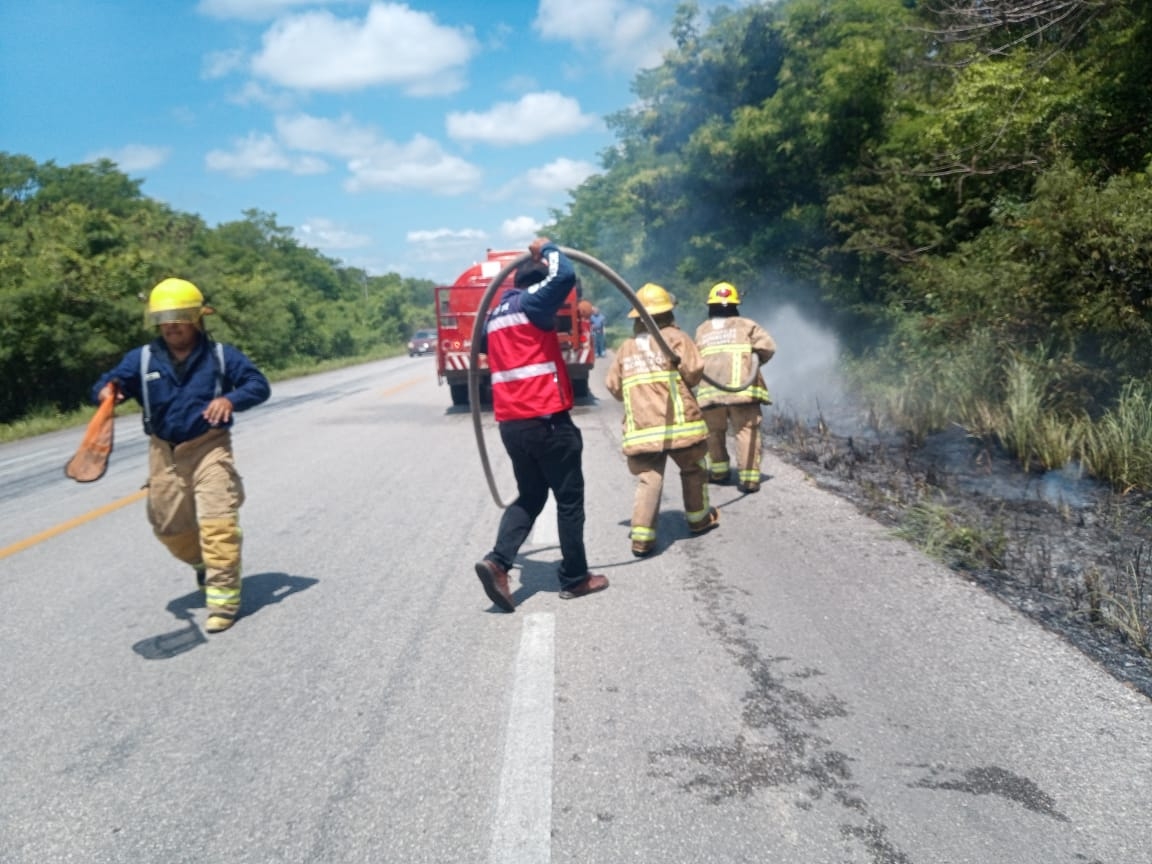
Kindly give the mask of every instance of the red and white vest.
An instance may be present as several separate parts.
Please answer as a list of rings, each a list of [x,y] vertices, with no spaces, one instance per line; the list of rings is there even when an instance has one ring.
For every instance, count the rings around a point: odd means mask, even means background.
[[[513,291],[505,295],[487,321],[487,348],[494,413],[497,422],[546,416],[568,410],[573,406],[573,391],[556,332],[543,330],[530,322],[520,306],[521,292]]]

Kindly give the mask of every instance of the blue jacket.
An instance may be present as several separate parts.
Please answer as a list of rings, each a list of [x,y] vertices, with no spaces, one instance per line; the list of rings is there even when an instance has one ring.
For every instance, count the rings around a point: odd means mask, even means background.
[[[165,343],[159,337],[151,343],[148,376],[151,423],[144,430],[174,445],[196,438],[214,428],[231,427],[234,416],[226,423],[214,427],[201,415],[216,394],[217,384],[221,385],[221,392],[232,404],[235,413],[266,402],[271,392],[268,380],[242,352],[229,345],[223,345],[224,365],[222,381],[213,343],[203,334],[187,359],[181,377],[177,376]],[[111,380],[116,380],[123,394],[143,404],[143,396],[140,364],[142,348],[135,348],[127,353],[115,368],[101,376],[90,392],[92,401],[97,403],[101,389]]]
[[[548,273],[543,280],[525,289],[513,289],[522,291],[520,307],[530,321],[541,329],[550,331],[555,329],[555,315],[569,295],[576,281],[575,270],[567,256],[563,255],[555,244],[550,243],[541,248],[542,259],[548,268]]]
[[[542,259],[547,268],[547,273],[542,280],[526,288],[513,288],[505,291],[489,314],[489,321],[506,314],[511,306],[510,301],[515,297],[519,298],[517,311],[522,312],[531,323],[541,330],[551,332],[555,330],[556,313],[566,300],[576,282],[575,268],[569,258],[562,253],[554,243],[548,243],[541,250]],[[487,324],[481,339],[480,351],[487,353]]]

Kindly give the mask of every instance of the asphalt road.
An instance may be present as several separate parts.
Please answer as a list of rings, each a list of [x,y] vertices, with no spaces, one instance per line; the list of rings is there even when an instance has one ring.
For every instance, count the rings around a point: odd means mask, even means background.
[[[619,450],[620,409],[594,377],[594,399],[574,412],[585,437],[589,559],[613,581],[609,591],[572,602],[557,598],[554,510],[548,509],[523,551],[513,616],[492,610],[471,568],[492,542],[499,513],[483,480],[469,413],[451,410],[430,358],[399,358],[276,385],[270,403],[239,416],[234,445],[245,482],[245,616],[226,634],[203,635],[204,610],[191,574],[149,536],[141,495],[145,450],[137,415],[120,417],[111,469],[98,483],[77,486],[62,475],[78,429],[0,447],[0,860],[6,864],[133,862],[517,862],[762,862],[867,864],[1148,864],[1152,859],[1147,821],[1152,792],[1152,706],[1060,640],[945,570],[768,454],[763,491],[751,496],[712,486],[722,517],[717,531],[689,538],[674,474],[667,485],[657,556],[632,559],[627,534],[633,484]],[[489,414],[487,443],[503,496],[512,497],[513,483]]]

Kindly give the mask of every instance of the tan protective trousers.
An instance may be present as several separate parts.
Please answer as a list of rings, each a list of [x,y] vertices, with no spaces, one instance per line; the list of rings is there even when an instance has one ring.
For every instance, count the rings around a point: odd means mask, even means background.
[[[706,461],[707,443],[702,441],[689,447],[650,453],[635,454],[627,457],[629,470],[637,478],[631,524],[630,538],[634,541],[654,542],[656,538],[656,523],[659,512],[666,464],[669,456],[679,467],[685,515],[689,522],[699,522],[706,517],[709,509]]]
[[[734,430],[736,465],[739,483],[761,483],[761,430],[762,414],[760,402],[729,405],[717,405],[701,409],[709,432],[708,444],[709,470],[712,479],[728,480],[730,470],[727,437],[729,426]]]
[[[148,518],[156,536],[175,557],[193,567],[205,569],[205,603],[210,614],[238,615],[241,601],[241,534],[237,513],[245,498],[242,481],[235,468],[230,432],[223,429],[208,432],[198,438],[174,446],[156,437],[151,437],[149,446]]]

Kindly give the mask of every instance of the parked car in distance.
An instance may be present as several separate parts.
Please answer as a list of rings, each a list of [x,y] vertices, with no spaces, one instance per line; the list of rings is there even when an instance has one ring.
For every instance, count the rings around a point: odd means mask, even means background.
[[[431,354],[435,352],[437,336],[437,330],[422,329],[415,332],[407,344],[408,352],[410,357],[421,355]]]

